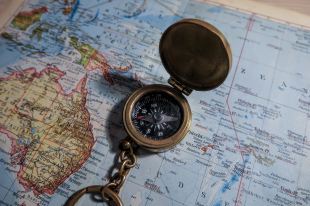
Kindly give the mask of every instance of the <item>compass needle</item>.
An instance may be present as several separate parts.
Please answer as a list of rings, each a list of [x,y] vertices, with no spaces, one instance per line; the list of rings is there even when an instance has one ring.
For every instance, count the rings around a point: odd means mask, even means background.
[[[144,135],[151,139],[162,140],[160,139],[165,139],[170,136],[177,131],[180,126],[182,122],[182,113],[180,107],[181,107],[179,103],[169,95],[160,93],[160,92],[153,93],[147,94],[139,99],[136,105],[140,105],[142,107],[134,106],[133,110],[132,117],[133,122],[138,122],[138,124],[135,124],[136,129]],[[172,122],[174,130],[168,129],[162,124],[166,122]],[[148,128],[154,128],[150,133],[148,130]],[[147,122],[150,124],[142,124],[139,122]],[[144,115],[145,112],[149,115]],[[168,110],[169,115],[166,114]]]
[[[162,123],[176,121],[178,120],[178,118],[173,116],[163,115],[162,114],[162,118],[163,118],[161,122]]]
[[[206,22],[195,19],[184,19],[168,27],[161,37],[159,44],[159,52],[162,63],[166,70],[170,75],[168,82],[171,86],[156,84],[145,86],[135,91],[127,100],[123,114],[124,124],[127,132],[132,139],[139,145],[153,151],[159,151],[171,148],[181,141],[185,136],[189,129],[191,121],[191,112],[189,104],[184,95],[189,95],[194,90],[198,90],[203,91],[210,90],[220,85],[226,78],[230,69],[232,54],[228,43],[223,34],[214,27]]]
[[[200,20],[194,19],[184,19],[168,27],[160,39],[159,48],[160,57],[165,68],[170,75],[170,79],[168,81],[171,86],[156,84],[145,86],[137,90],[130,95],[124,107],[123,114],[123,119],[124,125],[129,137],[120,144],[121,154],[120,158],[122,165],[117,174],[110,181],[106,186],[93,186],[85,188],[77,192],[66,205],[71,206],[85,193],[100,193],[104,199],[112,200],[117,205],[123,205],[118,193],[124,183],[130,169],[134,167],[137,161],[133,148],[134,143],[148,150],[156,152],[163,151],[170,149],[177,145],[186,135],[190,128],[192,112],[191,114],[190,106],[184,95],[188,95],[194,90],[204,91],[213,89],[220,85],[226,78],[230,69],[232,58],[231,50],[227,41],[221,32],[217,30],[214,26]]]

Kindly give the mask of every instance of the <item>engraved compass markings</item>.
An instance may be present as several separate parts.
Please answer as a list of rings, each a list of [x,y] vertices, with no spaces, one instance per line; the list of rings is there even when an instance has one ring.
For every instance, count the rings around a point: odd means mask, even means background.
[[[141,116],[137,116],[137,118],[135,119],[146,121],[150,123],[156,123],[160,124],[173,121],[177,121],[178,119],[178,118],[173,116],[169,116],[165,114],[164,115],[162,110],[160,114],[156,113],[152,113],[152,115]]]
[[[179,128],[182,122],[182,111],[179,105],[176,100],[167,94],[157,92],[159,93],[151,93],[146,95],[139,100],[136,104],[133,111],[132,116],[132,120],[137,130],[147,137],[156,140],[164,139],[169,137],[175,133]]]

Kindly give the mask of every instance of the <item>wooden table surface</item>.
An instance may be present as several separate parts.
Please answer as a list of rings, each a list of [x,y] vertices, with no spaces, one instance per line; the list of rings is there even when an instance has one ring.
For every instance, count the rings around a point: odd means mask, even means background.
[[[207,1],[221,3],[225,5],[233,6],[233,7],[251,11],[260,14],[266,14],[272,17],[304,26],[310,29],[310,0],[199,0],[202,1]],[[20,4],[22,4],[25,0],[0,0],[0,33],[3,28],[3,26],[9,22],[12,17],[13,13],[16,11]],[[255,4],[260,4],[264,6],[261,7],[256,6]],[[273,6],[271,10],[268,6]],[[268,5],[265,9],[264,5]],[[282,9],[282,12],[277,10]]]
[[[300,26],[303,28],[310,29],[310,0],[197,0],[200,1],[204,1],[218,4],[246,11],[260,15],[267,16],[272,19],[287,23],[288,24],[292,24]]]
[[[261,3],[268,4],[273,6],[280,7],[290,10],[296,11],[296,12],[308,15],[310,15],[310,0],[253,0],[253,1]]]

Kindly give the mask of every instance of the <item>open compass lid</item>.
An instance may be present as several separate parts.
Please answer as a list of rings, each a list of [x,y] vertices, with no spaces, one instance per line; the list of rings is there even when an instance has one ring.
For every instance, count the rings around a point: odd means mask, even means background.
[[[185,94],[189,95],[192,89],[201,91],[214,89],[222,83],[226,78],[231,66],[232,56],[229,44],[222,33],[213,26],[203,21],[195,19],[184,19],[170,26],[163,34],[160,41],[159,50],[162,62],[167,71],[171,76],[169,83],[178,88]]]

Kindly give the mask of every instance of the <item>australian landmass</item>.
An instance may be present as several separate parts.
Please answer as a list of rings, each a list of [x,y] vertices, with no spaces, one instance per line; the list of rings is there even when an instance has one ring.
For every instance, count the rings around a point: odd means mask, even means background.
[[[68,94],[64,92],[61,85],[58,81],[64,73],[56,67],[50,66],[38,73],[35,68],[29,68],[20,72],[16,72],[5,78],[0,78],[0,132],[4,133],[11,140],[12,150],[10,151],[12,164],[21,165],[17,176],[19,182],[27,189],[31,190],[37,195],[44,193],[52,194],[61,183],[71,174],[78,170],[89,157],[94,143],[94,139],[90,122],[90,115],[85,105],[87,93],[86,86],[87,76],[83,77],[74,90]]]

